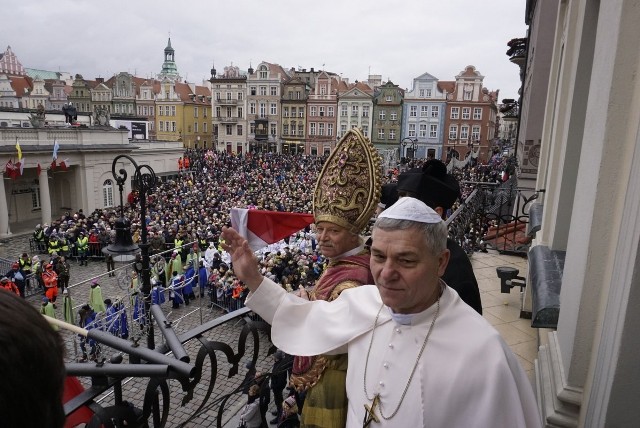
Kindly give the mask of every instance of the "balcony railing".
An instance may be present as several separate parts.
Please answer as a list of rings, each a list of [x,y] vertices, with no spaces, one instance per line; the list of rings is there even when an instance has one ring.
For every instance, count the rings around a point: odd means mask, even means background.
[[[517,187],[517,179],[515,175],[505,182],[500,184],[469,182],[462,182],[462,186],[470,186],[474,189],[467,198],[447,220],[450,238],[458,242],[468,254],[489,249],[493,249],[505,254],[526,255],[530,245],[531,239],[527,232],[527,226],[529,222],[529,210],[539,194],[533,189]]]
[[[241,100],[233,99],[216,99],[215,104],[218,105],[237,105],[240,101]]]
[[[239,118],[237,117],[219,117],[218,120],[223,123],[235,123],[237,122]]]

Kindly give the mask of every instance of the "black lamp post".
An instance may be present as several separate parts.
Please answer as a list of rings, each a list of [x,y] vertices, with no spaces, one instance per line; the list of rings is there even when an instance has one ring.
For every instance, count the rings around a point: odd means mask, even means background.
[[[415,159],[415,153],[417,149],[417,139],[412,139],[408,137],[403,139],[401,143],[403,148],[403,154],[405,158],[408,157],[406,152],[407,146],[409,146],[411,150],[411,160]]]
[[[140,252],[142,257],[142,280],[141,289],[144,299],[145,323],[148,327],[148,349],[155,349],[153,325],[150,316],[151,291],[149,247],[147,238],[146,217],[146,203],[147,193],[157,185],[157,178],[153,169],[147,165],[138,165],[129,155],[118,155],[112,162],[112,174],[118,185],[120,196],[120,217],[116,222],[116,241],[105,248],[102,252],[116,256],[129,256]],[[123,188],[128,176],[127,172],[123,167],[117,171],[116,164],[122,158],[128,160],[134,167],[133,182],[139,193],[140,207],[141,242],[139,246],[133,243],[129,223],[124,217],[123,198]]]

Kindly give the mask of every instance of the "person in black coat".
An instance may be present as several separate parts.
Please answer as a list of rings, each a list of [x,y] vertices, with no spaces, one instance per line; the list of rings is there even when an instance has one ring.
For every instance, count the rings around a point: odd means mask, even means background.
[[[288,382],[288,376],[285,358],[285,353],[278,349],[274,354],[274,365],[273,363],[270,379],[270,387],[273,393],[276,410],[271,414],[276,417],[270,421],[270,424],[275,424],[277,423],[282,412],[283,395],[283,391]]]
[[[441,160],[433,159],[426,162],[421,169],[415,168],[399,174],[396,189],[399,197],[408,196],[416,198],[422,201],[444,218],[445,214],[453,205],[460,195],[460,187],[456,178],[452,175],[447,173],[446,166]],[[442,279],[459,294],[460,298],[480,314],[482,314],[482,307],[479,288],[469,258],[459,244],[448,238],[447,247],[451,253],[449,262]],[[389,207],[392,203],[387,203],[385,207]]]

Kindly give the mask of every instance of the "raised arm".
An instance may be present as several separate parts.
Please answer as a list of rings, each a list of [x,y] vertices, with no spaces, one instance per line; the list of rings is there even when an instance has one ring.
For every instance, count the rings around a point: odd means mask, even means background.
[[[221,237],[224,241],[222,246],[231,256],[234,274],[242,281],[246,284],[251,291],[255,291],[263,280],[263,276],[259,273],[257,258],[249,246],[247,240],[242,237],[235,229],[228,227],[223,227]]]

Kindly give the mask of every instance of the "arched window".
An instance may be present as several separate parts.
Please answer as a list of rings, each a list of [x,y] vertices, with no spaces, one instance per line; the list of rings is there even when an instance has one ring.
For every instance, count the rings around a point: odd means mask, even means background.
[[[103,192],[103,205],[105,208],[114,206],[113,195],[113,183],[111,179],[107,179],[103,184],[102,190]]]

